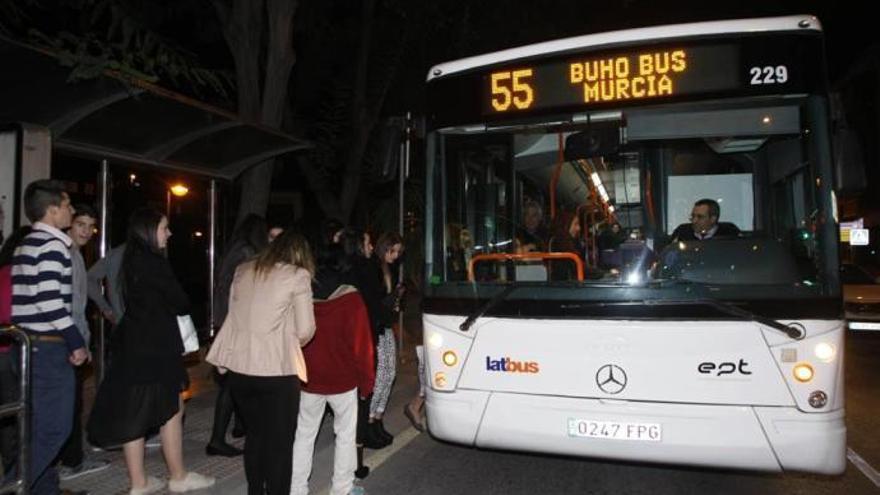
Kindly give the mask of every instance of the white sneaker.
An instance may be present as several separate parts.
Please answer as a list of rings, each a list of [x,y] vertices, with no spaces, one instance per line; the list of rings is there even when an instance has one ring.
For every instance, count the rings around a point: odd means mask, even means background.
[[[62,481],[67,481],[85,475],[101,471],[110,467],[109,461],[103,460],[99,460],[85,459],[79,466],[75,467],[59,466],[58,471],[59,479]]]
[[[216,481],[214,477],[205,476],[195,472],[188,472],[182,480],[170,480],[168,484],[171,492],[177,493],[206,488],[213,486]]]
[[[165,484],[164,482],[157,478],[152,476],[146,476],[146,486],[139,488],[131,488],[128,495],[145,495],[159,492],[161,490],[164,488]]]

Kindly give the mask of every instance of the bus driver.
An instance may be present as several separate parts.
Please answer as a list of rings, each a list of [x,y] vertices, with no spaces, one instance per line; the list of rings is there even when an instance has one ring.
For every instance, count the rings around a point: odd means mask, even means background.
[[[713,238],[724,238],[737,237],[741,231],[733,224],[728,222],[718,222],[720,214],[720,206],[717,201],[710,199],[700,199],[694,204],[690,218],[691,222],[679,225],[672,234],[673,241],[707,240]]]

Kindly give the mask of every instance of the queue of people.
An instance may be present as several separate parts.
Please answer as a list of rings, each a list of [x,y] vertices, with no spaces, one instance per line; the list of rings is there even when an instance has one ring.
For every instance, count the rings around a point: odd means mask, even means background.
[[[217,274],[215,313],[222,324],[205,360],[216,366],[218,387],[213,431],[205,451],[210,455],[243,456],[249,494],[307,493],[314,443],[327,404],[333,410],[336,447],[331,494],[364,493],[355,483],[355,473],[362,471],[363,448],[382,449],[394,440],[382,423],[396,374],[397,352],[393,327],[405,293],[396,268],[403,250],[403,239],[395,233],[378,236],[375,250],[369,233],[328,221],[320,233],[308,239],[294,229],[271,228],[261,217],[250,216],[241,223],[230,240]],[[132,495],[154,493],[164,489],[177,493],[211,487],[215,479],[187,470],[182,448],[184,404],[181,393],[189,386],[179,321],[190,312],[191,303],[166,257],[171,232],[166,216],[150,208],[137,209],[129,219],[126,240],[88,270],[81,249],[89,243],[96,230],[98,215],[89,205],[72,206],[61,182],[43,179],[30,184],[24,194],[25,209],[32,224],[8,236],[0,251],[0,323],[11,323],[26,331],[32,343],[30,483],[32,494],[60,494],[59,481],[106,469],[110,463],[88,457],[83,450],[82,405],[83,367],[91,360],[87,300],[93,299],[101,315],[112,324],[109,361],[85,428],[90,444],[105,448],[122,447]],[[0,400],[10,402],[18,398],[18,354],[11,342],[0,341]],[[0,455],[7,480],[17,474],[17,426],[12,418],[0,423]],[[157,431],[168,473],[167,482],[144,468],[145,440]],[[231,417],[236,417],[238,436],[246,436],[243,451],[229,444],[227,437]]]
[[[327,405],[333,412],[336,444],[331,494],[364,493],[361,487],[354,485],[355,473],[362,469],[363,448],[382,448],[390,444],[393,438],[383,429],[382,418],[394,379],[396,356],[392,323],[403,293],[392,266],[401,254],[403,241],[397,234],[380,236],[375,253],[368,233],[329,220],[309,241],[293,230],[285,230],[255,257],[238,263],[229,287],[228,311],[207,358],[226,379],[237,412],[245,423],[245,467],[249,494],[308,494],[308,480],[311,473],[314,444]],[[225,426],[214,426],[213,444],[225,443]],[[225,259],[220,268],[232,265]]]

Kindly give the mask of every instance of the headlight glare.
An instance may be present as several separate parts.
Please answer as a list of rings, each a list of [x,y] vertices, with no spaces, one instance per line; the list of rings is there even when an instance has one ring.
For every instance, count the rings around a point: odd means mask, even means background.
[[[442,358],[443,362],[446,366],[452,367],[457,364],[458,358],[455,352],[451,350],[443,352]]]
[[[811,365],[807,363],[800,363],[795,365],[793,369],[793,373],[796,380],[803,383],[809,382],[814,376],[814,371]]]
[[[814,348],[814,353],[817,359],[823,362],[829,362],[833,361],[836,355],[836,350],[835,346],[826,342],[819,342]]]

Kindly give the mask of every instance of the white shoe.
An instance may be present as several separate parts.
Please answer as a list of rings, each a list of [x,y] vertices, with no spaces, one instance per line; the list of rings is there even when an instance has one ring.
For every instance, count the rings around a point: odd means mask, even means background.
[[[157,434],[156,436],[150,437],[145,439],[145,448],[158,448],[162,446],[161,440],[159,436]]]
[[[213,486],[216,481],[214,477],[205,476],[195,472],[187,472],[184,478],[180,480],[169,480],[169,491],[177,493],[206,488]]]
[[[165,484],[164,482],[157,478],[152,476],[146,476],[146,485],[141,488],[131,488],[128,495],[145,495],[154,493],[158,492],[164,488]]]

